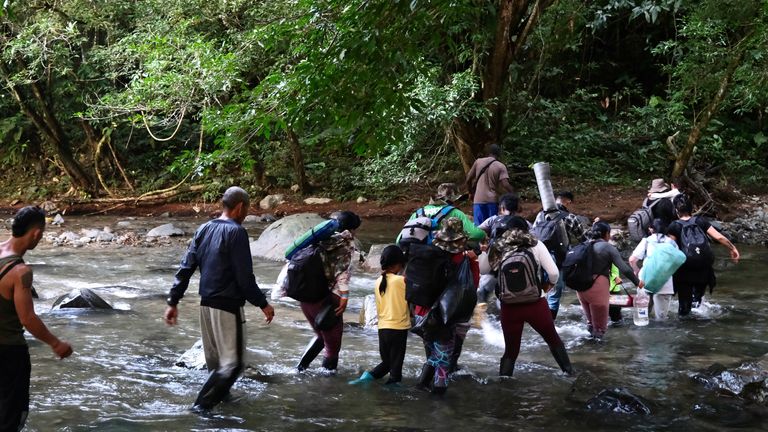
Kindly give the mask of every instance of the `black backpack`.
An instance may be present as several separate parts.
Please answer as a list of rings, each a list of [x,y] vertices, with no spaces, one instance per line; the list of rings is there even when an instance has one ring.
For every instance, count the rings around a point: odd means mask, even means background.
[[[562,267],[565,285],[568,287],[577,291],[586,291],[594,284],[595,278],[592,270],[594,241],[590,240],[579,244],[571,248],[566,255]]]
[[[564,259],[569,247],[569,239],[563,221],[568,214],[566,211],[558,211],[554,217],[545,214],[543,218],[543,222],[533,227],[531,233],[546,246],[549,251],[553,253],[557,265],[560,266]]]
[[[409,246],[408,262],[405,270],[406,288],[406,299],[409,303],[426,307],[431,307],[446,287],[452,272],[451,255],[436,246],[414,243]]]
[[[315,244],[306,247],[295,253],[291,259],[288,266],[286,295],[298,301],[313,303],[321,301],[330,294],[329,284],[325,274],[322,255],[324,251],[320,245]]]
[[[707,235],[697,223],[697,218],[693,217],[687,221],[679,220],[681,227],[680,238],[681,250],[685,253],[686,257],[685,266],[689,268],[705,269],[712,266],[714,259],[714,255],[711,248],[709,239]]]
[[[541,283],[539,266],[532,252],[528,249],[516,251],[507,255],[501,263],[498,273],[498,283],[496,289],[496,295],[501,302],[509,304],[515,304],[532,303],[538,301],[541,295]]]

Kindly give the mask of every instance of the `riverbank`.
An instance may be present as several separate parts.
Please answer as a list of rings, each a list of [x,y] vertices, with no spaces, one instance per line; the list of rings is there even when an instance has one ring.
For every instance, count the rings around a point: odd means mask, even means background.
[[[197,217],[202,219],[219,216],[220,203],[207,201],[201,198],[189,197],[185,200],[170,202],[131,202],[121,203],[75,202],[65,199],[42,201],[0,199],[0,216],[7,220],[20,208],[26,205],[40,205],[51,214],[60,213],[65,219],[69,216],[92,216],[157,218],[157,226],[166,223],[169,217]],[[407,219],[415,209],[429,201],[430,193],[427,188],[416,188],[411,197],[384,201],[377,200],[373,197],[364,197],[356,201],[331,201],[317,204],[308,204],[304,201],[309,197],[289,192],[283,192],[283,202],[270,209],[259,208],[260,196],[254,197],[249,214],[269,220],[292,214],[309,212],[325,215],[341,209],[354,211],[365,219],[374,218],[396,222]],[[556,182],[574,193],[576,198],[570,207],[570,211],[590,218],[598,217],[616,225],[623,226],[628,216],[639,207],[646,193],[645,187],[616,185],[586,185],[560,179]],[[748,195],[733,191],[727,195],[731,201],[720,205],[715,219],[726,222],[722,225],[730,237],[740,243],[765,245],[768,235],[768,194]],[[517,190],[521,198],[522,216],[532,220],[540,208],[538,193],[534,185],[521,185]],[[470,202],[462,202],[458,206],[469,215],[473,209]]]

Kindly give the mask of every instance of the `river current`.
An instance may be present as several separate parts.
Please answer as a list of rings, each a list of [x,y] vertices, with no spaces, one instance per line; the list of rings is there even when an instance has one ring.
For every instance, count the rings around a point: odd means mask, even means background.
[[[680,322],[672,312],[670,321],[641,328],[633,325],[630,310],[624,309],[624,325],[609,330],[602,344],[589,341],[575,293],[567,290],[556,324],[577,371],[591,371],[610,386],[622,386],[651,402],[651,416],[589,412],[568,397],[574,379],[561,375],[544,341],[527,326],[514,378],[498,379],[498,365],[504,342],[497,322],[491,319],[469,333],[460,362],[462,368],[442,398],[412,388],[424,357],[419,337],[409,336],[402,389],[391,389],[375,383],[360,388],[346,383],[379,361],[376,331],[355,326],[346,327],[337,377],[323,376],[317,359],[310,371],[299,374],[293,368],[312,334],[295,302],[276,302],[276,319],[267,326],[259,309],[246,305],[248,362],[253,368],[232,389],[233,398],[204,418],[188,411],[208,373],[174,366],[176,359],[199,339],[197,278],[180,305],[179,325],[169,328],[162,321],[166,295],[186,245],[176,242],[154,247],[56,247],[43,243],[25,256],[35,271],[35,285],[41,296],[35,308],[54,333],[72,343],[76,354],[60,362],[47,347],[29,337],[32,360],[31,411],[26,430],[33,431],[295,431],[331,429],[345,431],[478,430],[555,431],[634,430],[707,431],[768,429],[768,420],[729,400],[724,400],[694,381],[691,376],[717,362],[732,367],[767,354],[768,298],[765,291],[768,274],[768,249],[740,246],[742,261],[734,266],[717,246],[718,287],[691,319]],[[91,288],[116,306],[116,311],[50,310],[54,299],[75,288]],[[364,245],[391,242],[401,223],[366,221],[358,233]],[[350,305],[344,321],[355,322],[364,296],[372,291],[376,274],[354,274]],[[261,288],[273,287],[282,263],[254,260],[254,271]],[[66,228],[113,226],[119,219],[110,218],[71,219]],[[190,234],[204,219],[173,220]],[[264,226],[259,224],[246,226],[254,239]],[[156,225],[158,220],[137,220],[134,224]]]

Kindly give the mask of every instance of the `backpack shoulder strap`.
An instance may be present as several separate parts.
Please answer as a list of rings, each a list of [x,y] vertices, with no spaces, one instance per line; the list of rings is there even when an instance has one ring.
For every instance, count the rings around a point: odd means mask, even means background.
[[[16,266],[24,262],[23,259],[19,258],[11,262],[3,268],[0,272],[0,280],[11,270]]]
[[[480,179],[485,173],[490,166],[495,162],[497,162],[497,159],[493,158],[490,162],[483,167],[479,172],[473,183],[473,189],[475,189]]]
[[[440,209],[436,215],[432,218],[433,222],[433,227],[438,227],[443,219],[452,211],[456,207],[454,207],[450,205],[446,205]]]
[[[425,211],[423,207],[421,207],[417,209],[415,213],[416,213],[416,217],[424,217],[425,215]]]

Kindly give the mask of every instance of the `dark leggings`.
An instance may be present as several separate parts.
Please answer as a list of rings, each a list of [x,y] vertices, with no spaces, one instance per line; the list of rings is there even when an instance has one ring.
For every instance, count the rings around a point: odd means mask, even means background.
[[[546,299],[541,298],[534,303],[522,304],[508,304],[502,303],[500,319],[505,341],[505,350],[504,357],[512,360],[516,360],[519,354],[522,334],[524,325],[526,322],[537,332],[541,335],[551,349],[564,345],[557,333]]]
[[[674,280],[674,287],[679,300],[678,316],[685,316],[689,315],[695,302],[698,307],[705,293],[707,285],[706,283],[693,283],[682,281]]]
[[[389,373],[390,377],[387,382],[388,384],[402,381],[402,370],[406,349],[408,330],[384,329],[378,329],[379,341],[379,350],[382,361],[371,372],[375,379],[379,379]]]
[[[0,431],[19,431],[25,423],[29,408],[29,395],[31,364],[27,345],[0,345]]]

